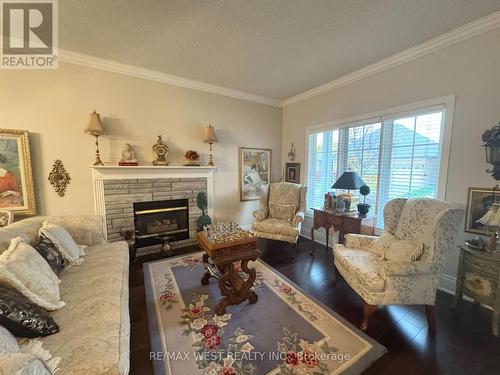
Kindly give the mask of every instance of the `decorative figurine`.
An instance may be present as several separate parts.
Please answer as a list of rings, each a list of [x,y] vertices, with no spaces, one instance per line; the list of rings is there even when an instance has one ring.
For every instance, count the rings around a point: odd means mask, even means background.
[[[166,166],[169,164],[168,159],[168,146],[163,142],[162,137],[163,136],[159,135],[156,143],[152,148],[157,158],[153,161],[153,165],[158,166]]]
[[[293,142],[292,141],[290,149],[288,153],[289,160],[293,162],[295,158],[295,147]]]
[[[119,166],[137,166],[138,164],[137,160],[135,158],[135,154],[133,150],[131,145],[128,143],[126,143],[123,151],[122,152],[122,157],[120,161],[119,162]]]

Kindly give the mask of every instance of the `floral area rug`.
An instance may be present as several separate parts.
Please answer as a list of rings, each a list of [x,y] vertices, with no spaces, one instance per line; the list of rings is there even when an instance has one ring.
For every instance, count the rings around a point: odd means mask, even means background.
[[[219,316],[214,313],[214,309],[221,297],[217,280],[211,278],[208,286],[202,286],[200,281],[204,272],[199,253],[144,264],[144,271],[151,349],[150,357],[156,374],[180,375],[197,374],[229,375],[292,374],[359,374],[385,353],[386,349],[319,302],[315,300],[286,278],[260,260],[249,264],[257,270],[257,277],[254,289],[258,296],[258,302],[254,304],[243,303],[239,305],[226,307],[226,315]]]

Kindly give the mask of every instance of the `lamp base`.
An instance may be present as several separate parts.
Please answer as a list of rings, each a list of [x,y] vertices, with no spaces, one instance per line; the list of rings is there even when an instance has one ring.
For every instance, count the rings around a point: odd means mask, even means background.
[[[99,156],[100,155],[96,155],[96,158],[94,163],[92,164],[95,166],[103,166],[104,164],[101,160]]]

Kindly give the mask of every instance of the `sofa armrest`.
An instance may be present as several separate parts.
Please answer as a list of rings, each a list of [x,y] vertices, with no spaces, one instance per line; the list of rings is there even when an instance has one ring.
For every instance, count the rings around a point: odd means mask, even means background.
[[[386,278],[394,276],[412,276],[419,275],[428,274],[432,273],[432,262],[425,260],[423,261],[406,261],[402,262],[392,261],[388,261],[383,264],[382,271],[382,277]]]
[[[304,221],[304,217],[305,215],[303,211],[297,211],[295,215],[292,220],[292,224],[294,227],[298,227],[299,224]]]
[[[96,215],[76,215],[72,216],[50,216],[45,219],[51,223],[57,224],[63,227],[68,231],[75,241],[77,243],[81,245],[93,246],[108,243],[103,232],[104,219],[100,216]]]
[[[260,208],[254,211],[253,212],[253,217],[254,217],[256,222],[260,222],[267,218],[268,214],[267,209]]]
[[[353,248],[358,249],[367,250],[371,247],[375,240],[376,240],[380,237],[374,236],[348,233],[345,237],[345,246],[348,248]]]

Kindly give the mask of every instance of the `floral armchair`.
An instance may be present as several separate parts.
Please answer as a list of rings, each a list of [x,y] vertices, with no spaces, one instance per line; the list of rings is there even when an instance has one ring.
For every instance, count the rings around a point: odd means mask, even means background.
[[[260,199],[260,208],[252,213],[255,219],[252,227],[257,237],[289,242],[296,245],[300,232],[301,224],[304,219],[304,212],[306,208],[306,195],[307,187],[303,185],[285,182],[271,183],[264,188]],[[272,212],[284,208],[289,207],[294,206],[293,211],[289,217],[281,216],[279,212]],[[270,205],[274,205],[271,211]]]
[[[364,318],[361,328],[366,331],[371,316],[379,305],[399,304],[406,305],[425,304],[428,323],[431,331],[435,330],[434,310],[435,298],[440,276],[448,253],[454,246],[455,238],[463,217],[463,211],[446,202],[433,199],[424,198],[422,199],[395,199],[388,202],[384,209],[384,230],[402,240],[414,241],[423,244],[423,253],[417,261],[393,261],[383,260],[380,255],[370,251],[373,243],[378,237],[362,235],[347,234],[345,245],[337,244],[334,248],[334,265],[347,282],[364,300]]]

